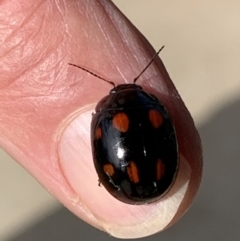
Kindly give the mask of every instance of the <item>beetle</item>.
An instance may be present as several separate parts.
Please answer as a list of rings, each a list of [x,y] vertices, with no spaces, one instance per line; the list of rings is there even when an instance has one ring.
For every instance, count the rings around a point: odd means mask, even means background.
[[[176,132],[171,118],[167,110],[161,101],[155,96],[143,90],[141,86],[136,84],[136,82],[158,55],[164,46],[153,56],[148,64],[134,80],[132,84],[121,84],[116,86],[113,82],[106,79],[80,66],[73,64],[69,64],[83,70],[113,86],[108,95],[99,101],[92,116],[91,129],[91,142],[94,165],[99,178],[99,183],[103,185],[109,193],[117,199],[125,203],[135,205],[151,203],[160,199],[170,190],[176,179],[179,167],[179,153]]]

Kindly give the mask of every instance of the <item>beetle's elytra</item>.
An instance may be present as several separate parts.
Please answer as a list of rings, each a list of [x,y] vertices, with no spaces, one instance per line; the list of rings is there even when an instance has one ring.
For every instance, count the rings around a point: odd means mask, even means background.
[[[174,127],[168,113],[163,105],[155,96],[147,94],[141,87],[135,84],[123,84],[116,87],[111,90],[109,95],[101,100],[96,107],[96,113],[93,114],[91,128],[91,138],[94,163],[101,184],[116,198],[123,202],[131,204],[140,204],[149,203],[159,199],[169,190],[174,182],[178,168],[178,149]]]

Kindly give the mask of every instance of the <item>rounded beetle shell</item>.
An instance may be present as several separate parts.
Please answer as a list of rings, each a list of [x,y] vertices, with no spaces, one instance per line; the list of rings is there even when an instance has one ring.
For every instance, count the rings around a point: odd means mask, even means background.
[[[117,86],[111,90],[109,95],[103,98],[96,107],[96,113],[93,114],[91,126],[91,140],[94,163],[99,178],[99,182],[106,188],[108,192],[120,201],[130,204],[143,204],[153,202],[163,197],[169,190],[175,181],[179,165],[178,149],[176,133],[171,119],[166,109],[160,101],[154,96],[145,92],[139,85],[133,84],[123,84]]]

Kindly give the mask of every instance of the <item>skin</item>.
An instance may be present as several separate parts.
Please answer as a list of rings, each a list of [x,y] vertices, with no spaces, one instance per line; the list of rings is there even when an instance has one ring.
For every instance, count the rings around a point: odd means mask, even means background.
[[[164,104],[168,110],[173,120],[178,138],[180,158],[180,171],[172,190],[160,201],[148,205],[138,206],[124,204],[116,200],[107,193],[103,187],[98,187],[98,178],[93,167],[90,144],[90,129],[91,115],[94,111],[96,103],[108,93],[112,87],[108,84],[81,70],[68,65],[68,63],[78,64],[112,81],[116,84],[131,82],[143,69],[154,54],[154,50],[147,41],[138,31],[119,11],[111,2],[106,0],[79,1],[15,1],[2,1],[0,20],[1,29],[0,88],[0,145],[4,149],[36,178],[45,188],[77,216],[95,227],[105,231],[116,237],[125,238],[134,238],[147,236],[160,231],[170,226],[182,216],[192,202],[200,183],[202,166],[202,156],[200,140],[191,117],[169,77],[160,59],[156,59],[137,83],[143,86],[145,90],[155,94]]]

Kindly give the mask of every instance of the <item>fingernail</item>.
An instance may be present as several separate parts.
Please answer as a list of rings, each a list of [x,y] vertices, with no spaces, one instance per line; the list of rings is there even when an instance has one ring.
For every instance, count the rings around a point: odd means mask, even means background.
[[[91,105],[86,108],[75,113],[70,117],[62,125],[66,127],[62,134],[59,143],[59,160],[62,172],[70,187],[75,195],[70,196],[66,197],[71,201],[74,206],[74,211],[78,212],[77,215],[94,226],[100,229],[103,229],[99,223],[97,219],[93,214],[87,204],[95,199],[91,200],[91,196],[93,196],[88,194],[93,192],[92,187],[96,186],[98,182],[97,176],[93,165],[90,142],[90,126],[91,118],[94,106]]]
[[[69,184],[76,194],[76,197],[68,197],[73,200],[77,200],[73,205],[78,205],[82,213],[80,217],[94,226],[106,231],[114,237],[123,238],[134,238],[143,237],[158,232],[166,227],[170,223],[178,209],[187,191],[189,180],[191,173],[191,169],[185,158],[181,154],[180,159],[180,168],[176,183],[167,195],[161,201],[147,205],[140,205],[136,206],[123,203],[117,200],[108,193],[104,187],[98,187],[98,177],[95,170],[93,162],[90,141],[90,126],[93,109],[92,105],[88,109],[72,118],[64,131],[60,140],[59,149],[59,159],[63,174]]]

